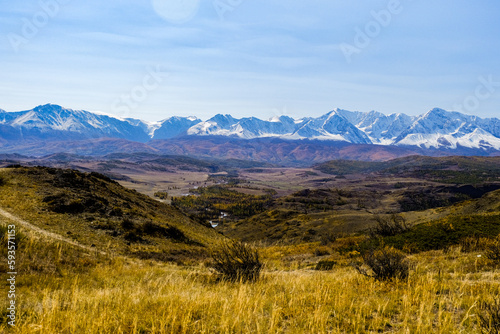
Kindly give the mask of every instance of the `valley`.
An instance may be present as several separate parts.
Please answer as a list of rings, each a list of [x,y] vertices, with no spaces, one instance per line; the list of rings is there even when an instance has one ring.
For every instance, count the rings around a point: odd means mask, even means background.
[[[59,154],[38,158],[3,155],[0,160],[0,212],[0,237],[5,241],[8,224],[16,224],[19,318],[14,333],[66,332],[141,333],[284,332],[342,333],[346,332],[479,333],[488,326],[482,319],[492,318],[500,288],[499,261],[493,256],[500,244],[500,157],[433,157],[413,156],[378,162],[336,160],[304,167],[291,167],[241,160],[204,160],[182,156],[147,154],[142,153],[92,157]],[[254,282],[221,280],[213,268],[213,253],[227,240],[243,241],[257,251],[263,266],[261,277]],[[404,276],[380,280],[367,264],[372,254],[401,255],[408,266]],[[6,271],[7,256],[3,248],[1,270]]]
[[[41,165],[58,168],[70,168],[86,172],[98,172],[114,180],[126,188],[133,189],[155,200],[173,205],[199,223],[208,225],[209,221],[218,221],[217,231],[231,237],[246,241],[271,243],[275,242],[296,243],[321,240],[325,235],[363,233],[373,227],[378,216],[401,215],[412,226],[447,216],[455,203],[480,198],[487,193],[500,189],[500,158],[464,157],[448,157],[436,158],[415,156],[380,162],[370,162],[339,160],[306,167],[282,167],[270,164],[240,160],[202,160],[180,156],[164,156],[149,154],[120,154],[97,158],[61,154],[49,156],[39,159],[28,158],[0,160],[0,165],[6,166],[17,163],[34,166]]]

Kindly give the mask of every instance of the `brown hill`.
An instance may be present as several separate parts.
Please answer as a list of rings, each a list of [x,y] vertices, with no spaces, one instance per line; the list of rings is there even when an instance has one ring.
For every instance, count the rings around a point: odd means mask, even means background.
[[[178,154],[194,156],[202,158],[235,159],[261,161],[291,165],[307,165],[337,159],[345,159],[375,161],[382,161],[416,154],[415,151],[392,146],[359,145],[333,141],[303,140],[260,139],[246,140],[223,137],[209,136],[205,137],[185,137],[168,140],[151,141],[148,145],[165,154]]]
[[[0,169],[0,208],[15,216],[28,222],[39,228],[68,238],[80,244],[93,247],[101,251],[162,260],[180,260],[191,257],[203,257],[206,252],[206,247],[221,238],[213,229],[192,221],[172,206],[154,200],[133,190],[127,189],[101,174],[42,167],[20,167]]]

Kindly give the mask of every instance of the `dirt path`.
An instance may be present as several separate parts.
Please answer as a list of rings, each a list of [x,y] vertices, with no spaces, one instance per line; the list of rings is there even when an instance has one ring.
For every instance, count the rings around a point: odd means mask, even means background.
[[[11,221],[16,223],[30,231],[36,233],[54,240],[56,240],[78,247],[86,250],[91,252],[95,252],[97,248],[87,246],[79,243],[75,241],[55,233],[49,232],[34,225],[20,218],[15,216],[4,210],[0,208],[0,215]],[[97,251],[103,255],[107,253],[101,251]]]

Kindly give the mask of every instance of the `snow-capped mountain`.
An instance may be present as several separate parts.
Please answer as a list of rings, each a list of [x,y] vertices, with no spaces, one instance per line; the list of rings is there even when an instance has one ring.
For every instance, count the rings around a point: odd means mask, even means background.
[[[371,111],[367,113],[346,111],[347,110],[337,110],[342,115],[358,128],[366,134],[374,144],[389,145],[393,144],[396,138],[413,123],[416,118],[401,113],[393,114],[387,116],[379,112]]]
[[[485,119],[456,112],[451,112],[436,108],[420,116],[409,116],[402,113],[387,115],[375,111],[367,112],[354,112],[340,109],[336,109],[316,118],[308,117],[296,120],[290,117],[284,116],[263,120],[253,117],[237,119],[229,115],[217,115],[205,121],[192,117],[171,117],[162,121],[151,123],[136,119],[122,119],[108,115],[86,111],[66,109],[57,105],[47,104],[27,111],[9,112],[0,109],[0,143],[4,142],[13,143],[23,141],[60,141],[108,138],[124,139],[129,141],[146,143],[152,140],[167,140],[183,136],[187,138],[192,137],[215,136],[245,139],[268,138],[277,138],[287,140],[299,140],[306,139],[368,145],[372,144],[389,146],[412,147],[425,150],[442,150],[449,151],[465,149],[487,152],[500,151],[500,120],[496,118]]]
[[[317,139],[343,141],[359,144],[373,144],[365,133],[360,130],[350,122],[336,109],[318,118],[307,118],[298,123],[299,127],[296,132],[291,135],[290,138],[303,139]]]
[[[496,137],[500,137],[500,119],[494,118],[488,118],[486,119],[477,119],[477,123],[481,128],[490,133]]]
[[[157,129],[153,128],[150,132],[152,139],[168,139],[183,135],[186,135],[188,130],[194,126],[202,121],[195,117],[181,117],[175,116],[164,120],[159,123]]]
[[[424,148],[438,148],[455,149],[459,147],[500,150],[500,138],[488,131],[488,127],[484,128],[484,124],[483,120],[475,116],[466,115],[456,112],[449,112],[439,108],[435,108],[418,118],[394,140],[394,145],[418,146]]]
[[[138,120],[123,120],[106,115],[93,113],[85,111],[79,111],[63,108],[57,105],[47,104],[48,105],[39,106],[31,110],[16,112],[0,112],[0,120],[1,130],[0,134],[4,139],[23,140],[75,140],[107,137],[128,139],[134,141],[144,142],[150,139],[143,129],[143,122]]]
[[[199,123],[188,130],[188,135],[208,135],[229,136],[250,139],[266,137],[276,137],[286,139],[314,139],[342,141],[360,144],[372,144],[367,135],[361,131],[352,124],[339,113],[335,110],[317,118],[305,118],[298,120],[285,116],[277,117],[266,121],[253,117],[248,118],[236,119],[229,115],[217,115],[207,121]]]
[[[189,135],[215,135],[230,136],[248,139],[267,137],[280,137],[294,132],[298,128],[293,118],[283,116],[266,121],[254,117],[238,119],[233,118],[231,115],[223,115],[219,114],[204,122],[202,122],[192,127],[188,132]]]

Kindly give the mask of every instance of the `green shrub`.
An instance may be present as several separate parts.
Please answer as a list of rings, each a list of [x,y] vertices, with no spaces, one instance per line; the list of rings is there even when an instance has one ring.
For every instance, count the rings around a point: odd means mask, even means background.
[[[211,251],[212,261],[208,266],[216,271],[220,279],[234,282],[238,281],[245,282],[253,282],[259,279],[263,265],[260,260],[258,252],[255,248],[239,241],[232,240],[223,242],[216,248]]]

